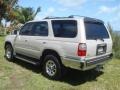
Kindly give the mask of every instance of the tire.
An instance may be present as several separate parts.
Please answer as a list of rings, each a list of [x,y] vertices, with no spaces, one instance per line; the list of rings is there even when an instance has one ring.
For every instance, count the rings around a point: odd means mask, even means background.
[[[13,53],[13,49],[11,45],[9,44],[8,43],[5,47],[5,56],[7,60],[12,61],[13,61],[14,58]]]
[[[43,75],[48,78],[51,79],[56,80],[60,79],[62,75],[61,74],[61,69],[62,71],[61,66],[63,65],[61,65],[59,60],[56,56],[52,55],[47,55],[44,60],[43,65]]]

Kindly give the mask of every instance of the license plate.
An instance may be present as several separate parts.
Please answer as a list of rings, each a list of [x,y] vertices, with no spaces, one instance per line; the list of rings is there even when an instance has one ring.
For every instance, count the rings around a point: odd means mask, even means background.
[[[98,53],[103,53],[104,50],[103,47],[101,47],[98,49]]]
[[[97,46],[97,51],[96,55],[101,55],[105,53],[106,53],[106,45],[101,45],[101,44]]]

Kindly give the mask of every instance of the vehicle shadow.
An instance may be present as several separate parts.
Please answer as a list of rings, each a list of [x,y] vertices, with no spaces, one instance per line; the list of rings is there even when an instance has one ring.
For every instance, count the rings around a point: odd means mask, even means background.
[[[86,83],[86,82],[97,81],[97,77],[98,77],[104,73],[101,71],[100,72],[93,70],[86,71],[82,71],[74,69],[69,68],[65,68],[65,71],[67,71],[65,75],[58,81],[62,82],[67,83],[73,86],[75,86]],[[36,66],[20,60],[18,59],[14,59],[16,60],[12,63],[14,63],[21,66],[21,67],[25,68],[29,70],[31,70],[36,73],[41,73],[41,69],[40,66]]]
[[[100,72],[94,70],[82,71],[74,69],[68,68],[67,67],[67,72],[63,78],[62,77],[61,82],[64,82],[72,85],[75,86],[86,83],[87,82],[97,81],[97,77],[98,77],[104,73],[102,71],[98,71]]]
[[[41,73],[41,69],[40,66],[37,66],[26,62],[18,59],[16,59],[13,61],[12,62],[28,70],[30,70],[36,73]]]

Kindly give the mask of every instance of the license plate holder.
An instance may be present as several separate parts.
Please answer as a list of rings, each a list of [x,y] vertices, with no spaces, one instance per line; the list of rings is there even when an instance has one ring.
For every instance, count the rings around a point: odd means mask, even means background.
[[[106,44],[98,44],[97,46],[97,50],[96,55],[101,55],[106,53]]]

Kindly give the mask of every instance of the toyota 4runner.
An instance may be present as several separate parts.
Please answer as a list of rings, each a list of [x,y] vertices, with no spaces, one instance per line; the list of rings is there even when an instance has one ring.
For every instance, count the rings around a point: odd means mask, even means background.
[[[103,21],[97,19],[86,17],[79,17],[71,16],[69,17],[48,17],[40,21],[32,21],[28,22],[22,26],[20,30],[11,35],[7,35],[5,42],[5,55],[8,60],[15,60],[12,58],[17,58],[22,60],[37,65],[35,64],[40,64],[42,68],[43,72],[43,74],[49,78],[53,79],[57,79],[61,77],[63,68],[64,66],[69,67],[76,69],[83,70],[81,71],[89,70],[95,68],[99,66],[104,66],[105,62],[109,61],[112,56],[112,41],[111,36],[109,32],[105,26]]]

